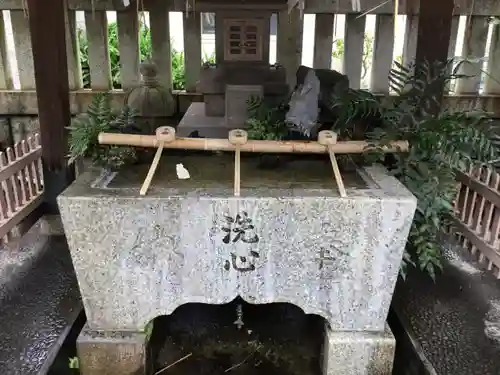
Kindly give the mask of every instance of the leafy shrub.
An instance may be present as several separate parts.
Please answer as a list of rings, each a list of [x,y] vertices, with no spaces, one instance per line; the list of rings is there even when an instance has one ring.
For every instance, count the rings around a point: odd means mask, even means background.
[[[172,48],[171,60],[172,64],[172,85],[174,90],[185,90],[185,75],[184,56],[183,51],[179,52]]]
[[[379,100],[370,93],[351,89],[351,98],[334,98],[338,108],[344,109],[342,118],[354,121],[358,118],[373,118],[374,114],[380,118],[380,125],[367,135],[378,146],[387,145],[389,141],[403,139],[409,142],[409,152],[392,154],[390,158],[378,152],[370,153],[375,160],[385,162],[391,173],[401,181],[418,199],[417,209],[409,236],[403,264],[403,275],[408,264],[414,265],[434,278],[436,274],[442,267],[442,256],[439,236],[453,211],[453,201],[457,194],[456,170],[465,171],[470,165],[481,164],[492,165],[498,157],[498,151],[494,141],[497,129],[492,119],[484,112],[463,111],[451,112],[445,108],[440,109],[440,88],[445,87],[452,80],[465,77],[457,73],[460,65],[453,67],[454,63],[452,58],[445,63],[401,65],[397,61],[389,76],[390,87],[399,95],[388,100]]]
[[[368,34],[364,39],[363,46],[362,64],[361,79],[362,80],[365,78],[368,72],[369,66],[371,63],[370,58],[373,52],[373,46],[374,38]],[[344,55],[344,40],[340,39],[335,39],[333,43],[334,47],[332,51],[332,57],[335,59],[341,59]]]
[[[337,119],[332,128],[342,137],[348,138],[356,124],[363,121],[378,125],[366,134],[372,146],[364,155],[367,163],[382,162],[418,199],[417,208],[409,236],[401,270],[404,277],[408,265],[415,266],[433,278],[442,267],[442,256],[439,235],[448,223],[448,219],[453,213],[453,201],[457,194],[456,170],[466,171],[470,165],[481,164],[492,165],[498,161],[497,128],[491,118],[485,112],[451,112],[445,108],[437,111],[440,103],[439,90],[453,80],[464,76],[457,74],[460,65],[452,60],[445,63],[425,64],[405,66],[395,60],[389,79],[391,87],[398,96],[379,99],[368,91],[351,89],[339,96],[332,97],[330,106]],[[250,131],[255,130],[257,139],[279,139],[274,119],[284,119],[283,107],[277,106],[268,108],[264,102],[249,102],[250,126],[249,136],[254,135]],[[386,155],[381,152],[381,146],[387,146],[392,140],[409,140],[409,152]]]
[[[69,132],[70,163],[79,158],[89,158],[98,165],[105,167],[114,169],[119,168],[136,160],[136,153],[135,148],[131,147],[112,146],[100,145],[98,142],[98,135],[102,132],[129,132],[134,129],[137,113],[126,105],[119,114],[113,113],[111,109],[109,95],[104,93],[97,93],[94,97],[86,113],[80,114],[72,121]]]

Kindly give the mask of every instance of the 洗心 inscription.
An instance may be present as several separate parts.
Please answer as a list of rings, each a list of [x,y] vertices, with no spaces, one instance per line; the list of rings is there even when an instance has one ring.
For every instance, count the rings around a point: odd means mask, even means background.
[[[246,244],[251,245],[259,242],[259,237],[255,232],[255,228],[252,221],[247,212],[243,211],[234,217],[228,215],[224,216],[224,223],[221,228],[221,232],[226,233],[222,239],[223,244],[227,245]],[[238,255],[234,252],[230,252],[230,260],[224,260],[224,268],[227,272],[232,268],[237,271],[244,272],[254,271],[256,269],[255,262],[260,256],[259,252],[254,249],[252,249],[246,256]]]
[[[225,223],[222,227],[221,230],[226,233],[223,239],[223,243],[228,244],[232,241],[234,243],[241,241],[245,243],[257,243],[259,239],[258,235],[254,231],[254,226],[250,217],[249,219],[247,212],[242,212],[241,214],[237,214],[235,218],[229,216],[225,216]]]

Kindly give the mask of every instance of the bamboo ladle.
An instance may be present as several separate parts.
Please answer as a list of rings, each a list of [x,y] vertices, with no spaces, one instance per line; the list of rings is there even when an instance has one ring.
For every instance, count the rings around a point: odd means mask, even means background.
[[[298,153],[317,154],[328,153],[330,158],[333,172],[341,197],[348,197],[336,159],[335,153],[361,153],[371,146],[367,141],[337,141],[337,133],[329,131],[319,132],[318,141],[276,141],[268,140],[262,141],[248,140],[247,132],[241,129],[232,130],[227,139],[193,138],[176,138],[174,127],[159,127],[154,135],[141,135],[110,133],[100,133],[98,138],[100,144],[133,146],[138,147],[156,147],[157,151],[139,194],[145,195],[150,185],[160,159],[163,148],[195,150],[226,151],[235,151],[235,157],[234,196],[240,196],[241,165],[240,156],[241,151],[247,152],[270,153]],[[384,152],[404,152],[408,151],[409,146],[407,141],[393,141],[379,149]]]
[[[338,165],[333,149],[333,145],[335,145],[337,141],[337,134],[332,131],[321,131],[318,135],[318,143],[326,147],[328,151],[334,175],[341,197],[347,197],[347,194]]]
[[[140,195],[145,195],[150,185],[158,165],[160,160],[164,145],[173,142],[175,139],[175,128],[167,126],[163,126],[156,129],[156,138],[158,141],[158,148],[149,170],[147,175],[140,190]]]
[[[246,131],[240,129],[236,129],[229,132],[229,142],[235,146],[235,166],[234,189],[234,195],[238,197],[240,194],[240,160],[241,162],[240,155],[240,151],[241,146],[248,142],[248,135]]]

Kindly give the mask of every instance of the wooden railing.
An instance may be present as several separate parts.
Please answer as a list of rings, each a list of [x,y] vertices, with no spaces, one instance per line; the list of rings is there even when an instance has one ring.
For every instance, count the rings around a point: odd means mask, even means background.
[[[5,242],[8,241],[13,230],[17,226],[41,204],[43,191],[43,177],[41,157],[41,148],[38,134],[37,134],[17,144],[12,148],[7,148],[4,152],[0,152],[0,239]]]
[[[84,111],[90,100],[93,90],[107,90],[112,88],[107,30],[107,11],[115,12],[118,26],[118,48],[121,56],[120,79],[124,91],[139,83],[139,33],[141,14],[134,5],[126,9],[113,0],[67,0],[67,48],[72,114]],[[332,61],[332,42],[340,37],[334,34],[334,24],[345,18],[343,66],[353,88],[360,87],[367,16],[361,14],[384,2],[377,0],[361,0],[361,12],[353,13],[351,0],[306,0],[306,14],[314,14],[314,32],[304,26],[304,21],[295,10],[290,16],[285,7],[278,14],[276,60],[286,68],[289,83],[293,84],[296,69],[302,61],[302,36],[307,35],[304,45],[314,41],[312,61],[316,68],[330,68]],[[464,39],[462,55],[476,60],[462,66],[463,73],[477,75],[473,78],[462,79],[454,85],[451,94],[447,99],[449,106],[462,109],[482,108],[500,113],[500,25],[488,22],[488,17],[500,14],[500,6],[496,0],[457,0],[453,22],[449,56],[455,56],[456,44]],[[0,0],[0,9],[9,10],[12,26],[20,89],[13,89],[12,56],[8,56],[4,35],[4,18],[0,12],[0,114],[19,115],[37,115],[33,59],[28,21],[23,0]],[[169,15],[173,11],[184,11],[193,1],[144,0],[143,9],[150,25],[152,56],[159,68],[159,80],[164,87],[172,87],[172,74],[171,41]],[[394,23],[392,1],[370,12],[375,19],[373,52],[368,57],[371,68],[370,91],[377,93],[387,93],[389,89],[387,76],[394,59]],[[216,1],[196,0],[193,12],[183,13],[183,30],[186,89],[188,93],[179,93],[179,110],[183,111],[196,94],[196,83],[200,75],[202,37],[200,27],[201,12],[215,11],[208,6]],[[418,9],[410,9],[403,0],[401,8],[402,16],[397,22],[405,22],[402,58],[404,62],[412,62],[416,52]],[[91,90],[83,90],[76,21],[76,11],[84,13],[91,81]],[[116,107],[123,104],[124,94],[123,90],[115,90],[113,96]],[[242,8],[221,0],[218,9]],[[480,71],[485,56],[489,56],[482,82]],[[459,18],[467,15],[464,30],[459,30]],[[263,1],[259,8],[270,7]],[[481,84],[484,90],[479,94]],[[260,6],[252,6],[252,11]]]
[[[473,255],[477,255],[480,261],[485,263],[488,269],[493,271],[495,277],[500,278],[500,173],[486,167],[475,168],[466,173],[458,172],[457,179],[460,184],[460,190],[455,205],[456,214],[453,218],[452,235],[460,241],[461,245],[470,250]]]

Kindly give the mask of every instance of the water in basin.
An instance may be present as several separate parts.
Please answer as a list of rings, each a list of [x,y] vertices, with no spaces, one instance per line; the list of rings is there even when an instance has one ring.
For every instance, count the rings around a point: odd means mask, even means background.
[[[263,188],[270,189],[330,189],[337,190],[330,161],[327,155],[317,156],[302,155],[299,160],[295,155],[294,160],[283,163],[277,168],[261,168],[262,159],[258,156],[242,154],[241,159],[241,189]],[[218,188],[232,188],[234,184],[234,153],[223,153],[216,155],[207,153],[186,155],[172,154],[164,152],[151,186],[155,189]],[[149,165],[141,164],[118,171],[105,187],[114,189],[125,188],[140,188],[149,169]],[[357,169],[349,168],[349,170],[343,170],[342,175],[345,186],[349,189],[368,189],[367,176],[362,176]],[[184,180],[178,179],[176,173],[176,166],[180,162],[189,172],[191,178]]]

